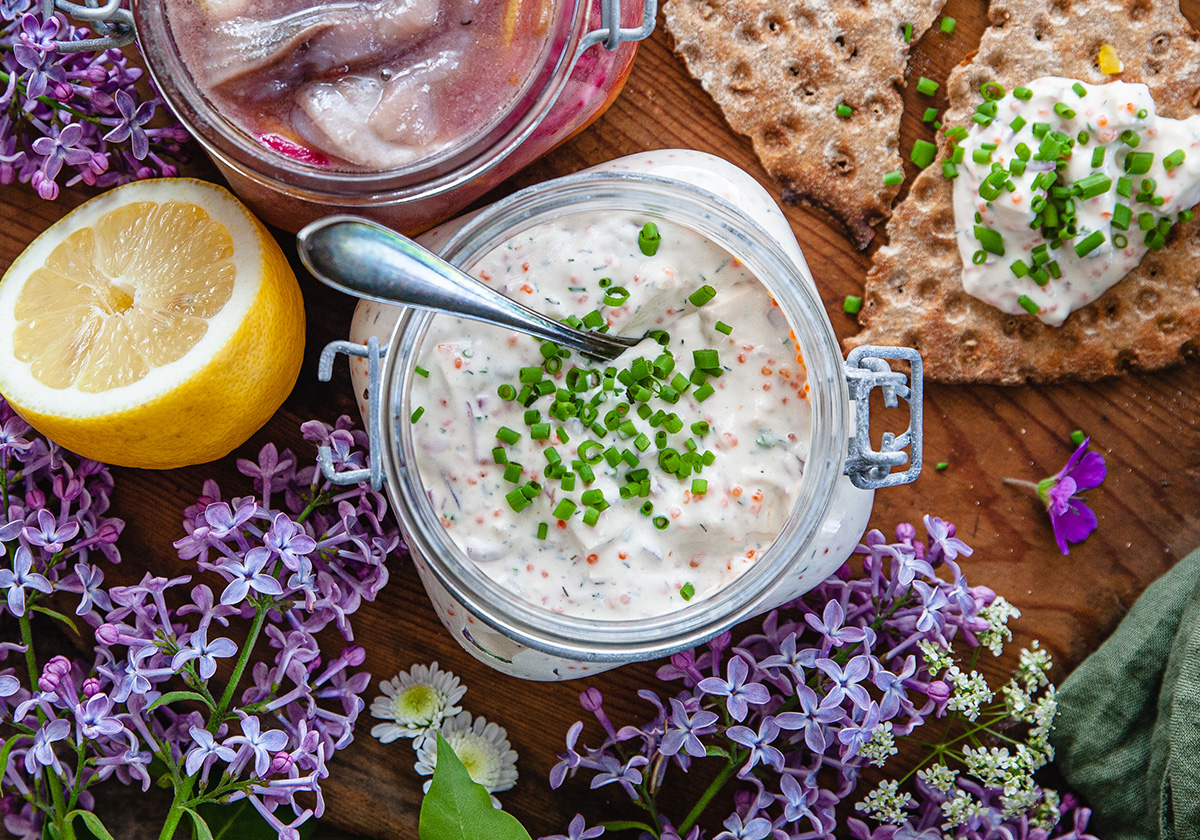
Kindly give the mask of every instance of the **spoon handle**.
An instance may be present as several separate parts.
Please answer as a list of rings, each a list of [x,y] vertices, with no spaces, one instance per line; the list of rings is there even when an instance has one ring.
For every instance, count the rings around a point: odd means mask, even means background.
[[[332,287],[358,297],[449,313],[504,327],[561,344],[593,357],[612,359],[628,346],[602,334],[581,332],[542,315],[492,289],[405,236],[377,223],[351,216],[335,216],[312,222],[297,234],[297,244],[302,263],[315,277]]]

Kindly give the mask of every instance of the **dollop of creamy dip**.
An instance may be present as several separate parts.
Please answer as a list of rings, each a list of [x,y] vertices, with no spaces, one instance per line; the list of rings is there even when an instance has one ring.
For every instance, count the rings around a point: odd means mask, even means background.
[[[730,253],[687,227],[659,221],[657,251],[637,215],[571,215],[519,234],[487,255],[471,273],[515,299],[553,318],[605,325],[613,334],[651,336],[607,365],[523,335],[448,316],[436,316],[423,340],[412,382],[413,435],[420,476],[449,536],[489,577],[528,602],[571,616],[625,620],[669,613],[718,592],[754,564],[781,531],[795,503],[809,447],[811,421],[806,373],[786,319],[763,285]]]
[[[1010,314],[1032,313],[1049,325],[1060,326],[1071,312],[1095,300],[1138,265],[1148,250],[1162,248],[1172,223],[1191,218],[1190,208],[1200,201],[1200,114],[1181,121],[1157,115],[1148,86],[1115,81],[1098,86],[1058,77],[1043,77],[1006,93],[990,82],[970,130],[960,129],[954,157],[943,170],[954,180],[954,204],[957,239],[963,262],[963,286],[968,293]]]

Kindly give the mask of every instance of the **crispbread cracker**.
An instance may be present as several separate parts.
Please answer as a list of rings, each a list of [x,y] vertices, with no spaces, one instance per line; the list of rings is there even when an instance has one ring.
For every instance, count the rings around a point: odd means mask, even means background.
[[[668,0],[665,10],[667,28],[688,68],[718,104],[733,130],[749,136],[766,170],[784,185],[784,200],[816,204],[844,223],[861,249],[875,235],[872,226],[886,219],[900,186],[885,186],[884,173],[903,169],[898,147],[903,103],[897,86],[903,83],[910,45],[903,40],[903,24],[912,24],[911,44],[930,26],[945,0],[877,0],[868,4],[852,0]],[[842,102],[855,109],[851,118],[839,118],[834,109]]]
[[[1031,315],[1008,315],[963,292],[950,184],[935,164],[920,175],[888,225],[889,244],[877,251],[866,285],[861,332],[846,342],[848,348],[864,344],[901,344],[916,347],[924,358],[926,375],[939,381],[1012,384],[1063,379],[1093,380],[1127,370],[1160,368],[1200,353],[1200,223],[1177,224],[1164,251],[1149,253],[1138,267],[1095,302],[1071,314],[1062,327],[1048,327]],[[951,73],[946,125],[967,124],[981,98],[978,88],[991,79],[1009,89],[1037,77],[1056,74],[1095,84],[1113,80],[1148,83],[1161,115],[1182,119],[1196,113],[1200,97],[1200,42],[1173,0],[992,0],[989,13],[991,24],[974,59]],[[1106,77],[1092,64],[1102,44],[1113,44],[1125,65],[1122,74]]]

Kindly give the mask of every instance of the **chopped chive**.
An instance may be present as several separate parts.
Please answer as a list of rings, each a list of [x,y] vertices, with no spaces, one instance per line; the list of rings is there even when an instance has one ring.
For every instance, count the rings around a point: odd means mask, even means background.
[[[1132,217],[1132,211],[1128,206],[1117,203],[1114,208],[1111,225],[1119,230],[1128,230]]]
[[[1148,110],[1144,108],[1139,110],[1136,114],[1138,119],[1146,119],[1148,116]]]
[[[1121,141],[1132,148],[1138,147],[1140,143],[1140,136],[1137,132],[1130,129],[1127,129],[1120,134]]]
[[[508,463],[507,455],[503,447],[496,447],[492,449],[493,462],[498,465],[504,465]]]
[[[1119,249],[1123,249],[1128,246],[1128,241],[1127,237],[1119,233],[1112,235],[1112,241],[1115,248]]]
[[[984,250],[999,256],[1004,256],[1005,250],[1002,235],[996,231],[983,226],[976,225],[974,228],[974,234]]]
[[[519,513],[531,504],[530,500],[521,492],[521,487],[506,494],[505,498],[507,502],[512,510]]]
[[[537,539],[544,540],[548,537],[548,531],[549,527],[547,523],[542,522],[538,524],[537,533]]]
[[[1088,199],[1096,197],[1108,192],[1112,186],[1112,178],[1102,173],[1094,173],[1075,182],[1073,189],[1081,198]]]
[[[896,170],[884,174],[883,181],[885,186],[896,186],[903,182],[904,178],[904,174],[902,170]]]
[[[703,285],[686,299],[695,306],[703,306],[714,298],[716,294],[715,289],[709,285]]]
[[[693,358],[695,367],[706,370],[711,370],[716,368],[720,365],[718,352],[712,348],[693,351]]]
[[[534,440],[548,440],[551,433],[551,425],[548,423],[536,423],[530,426],[530,437]]]
[[[1018,303],[1028,312],[1033,315],[1040,313],[1040,307],[1031,299],[1025,295],[1021,295],[1018,299]]]
[[[931,107],[925,109],[922,118],[922,122],[932,122],[936,120],[938,115],[937,109]]]
[[[1071,119],[1076,116],[1076,112],[1064,103],[1060,102],[1054,105],[1054,112],[1064,119]]]
[[[715,329],[725,335],[730,335],[732,331],[732,327],[728,324],[722,321],[718,321],[715,326]]]
[[[1010,128],[1015,132],[1019,131],[1027,124],[1027,120],[1019,115],[1013,119],[1010,124]]]
[[[1102,145],[1095,148],[1092,155],[1091,164],[1092,168],[1100,168],[1103,164],[1107,146]]]
[[[936,471],[944,471],[948,468],[949,464],[946,460],[941,462],[938,462],[935,466]]]
[[[653,522],[655,526],[659,530],[665,530],[669,525],[669,520],[664,516],[659,515],[659,516],[654,517]]]
[[[690,601],[695,594],[695,589],[692,583],[688,582],[680,588],[680,596],[686,601]]]
[[[516,443],[520,439],[521,434],[505,426],[496,432],[496,437],[504,443],[511,445]]]
[[[1072,86],[1073,91],[1081,98],[1087,96],[1087,90],[1084,85],[1076,81]]]
[[[561,499],[553,510],[552,514],[556,519],[563,520],[569,519],[577,509],[577,505],[569,499]]]
[[[1164,157],[1163,162],[1165,168],[1169,171],[1182,164],[1185,158],[1185,152],[1181,149],[1177,149]]]
[[[1078,429],[1071,432],[1070,439],[1077,447],[1081,445],[1085,442],[1086,437],[1083,431]]]
[[[1137,175],[1146,174],[1150,169],[1154,159],[1154,154],[1150,152],[1129,152],[1125,159],[1124,170],[1127,173]]]
[[[908,23],[903,25],[903,39],[905,43],[911,42],[912,34],[912,25]]]
[[[847,314],[856,314],[860,312],[862,308],[863,300],[861,296],[847,295],[843,304],[843,311]]]
[[[917,88],[919,93],[931,96],[935,94],[939,87],[938,83],[921,75],[919,78]]]
[[[1013,95],[1018,99],[1026,101],[1031,100],[1034,91],[1026,87],[1020,86],[1013,89]]]
[[[712,385],[706,383],[694,392],[694,396],[697,402],[703,402],[715,392],[715,390]]]
[[[946,34],[951,34],[954,32],[956,24],[956,19],[951,17],[943,17],[940,26],[941,31]]]
[[[910,154],[910,160],[918,166],[924,168],[930,165],[934,160],[936,156],[937,148],[935,144],[924,140],[919,139],[915,141]]]
[[[583,520],[586,525],[594,527],[598,520],[601,511],[597,508],[588,506],[585,510]]]
[[[693,434],[700,436],[702,436],[710,431],[711,427],[707,421],[697,421],[691,424],[690,429]]]
[[[420,366],[414,366],[414,372],[418,375],[424,378],[429,378],[429,371]]]
[[[958,177],[959,172],[957,167],[951,160],[943,161],[942,168],[943,176],[948,180],[952,180]]]
[[[1029,273],[1029,268],[1024,261],[1018,259],[1010,265],[1011,272],[1018,278],[1027,276]]]
[[[693,479],[691,486],[691,493],[694,495],[704,495],[707,491],[707,480],[703,479]]]
[[[1100,247],[1107,239],[1101,231],[1097,230],[1091,233],[1083,240],[1074,246],[1075,253],[1081,258]]]
[[[849,118],[853,113],[853,109],[849,106],[843,103],[838,103],[835,108],[835,112],[838,117],[845,118]]]
[[[621,306],[627,301],[630,296],[628,290],[622,287],[612,287],[606,291],[603,300],[605,305],[611,307]]]
[[[423,414],[425,410],[423,406],[420,406],[413,412],[410,418],[410,423],[416,423],[420,419]]]
[[[638,246],[642,253],[647,256],[655,256],[661,243],[661,236],[655,223],[646,223],[641,230],[638,237]]]

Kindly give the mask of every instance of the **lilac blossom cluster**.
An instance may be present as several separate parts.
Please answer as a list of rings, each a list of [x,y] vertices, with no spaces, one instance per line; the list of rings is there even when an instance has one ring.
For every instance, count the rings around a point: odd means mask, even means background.
[[[315,635],[330,626],[352,642],[351,615],[387,581],[385,559],[401,545],[398,531],[385,517],[385,500],[367,486],[336,487],[325,480],[315,465],[298,469],[295,455],[267,444],[256,461],[238,460],[238,470],[252,479],[256,495],[224,498],[215,482],[206,482],[200,500],[184,512],[186,535],[174,545],[182,559],[194,559],[216,588],[185,575],[169,579],[147,573],[137,585],[106,587],[97,559],[120,562],[115,544],[123,523],[104,516],[113,482],[107,467],[69,455],[35,434],[0,400],[0,488],[3,504],[0,551],[12,564],[0,572],[5,612],[21,626],[21,644],[0,644],[0,656],[22,653],[25,667],[0,669],[0,725],[8,730],[0,758],[6,795],[0,802],[5,828],[18,838],[75,837],[74,821],[82,816],[91,832],[108,837],[91,811],[94,785],[110,778],[147,789],[155,779],[175,790],[160,836],[170,838],[186,817],[203,837],[199,804],[248,800],[281,838],[298,838],[298,826],[324,812],[321,785],[334,753],[350,743],[369,680],[362,647],[347,643],[336,655],[324,652]],[[96,640],[92,659],[54,657],[40,666],[35,650],[32,618],[55,618],[75,628],[68,607]],[[331,447],[340,466],[361,466],[365,439],[344,417],[333,427],[314,421],[302,426],[306,440]]]
[[[911,524],[900,524],[891,544],[880,531],[870,531],[855,552],[861,557],[861,571],[851,562],[803,598],[769,613],[758,628],[737,641],[727,632],[700,648],[674,655],[657,673],[660,680],[683,687],[665,700],[650,689],[638,693],[655,711],[644,725],[617,727],[608,716],[597,688],[584,690],[580,704],[597,718],[606,736],[598,748],[579,746],[582,721],[567,731],[567,752],[549,774],[552,788],[583,770],[593,789],[616,783],[648,817],[589,826],[579,814],[567,832],[544,840],[590,840],[615,830],[636,830],[644,840],[829,840],[848,831],[858,840],[1084,840],[1090,811],[1036,783],[1033,774],[1053,757],[1048,737],[1056,709],[1048,655],[1036,644],[1022,652],[1016,675],[997,694],[974,667],[982,649],[1000,655],[1017,610],[987,587],[968,585],[958,561],[972,552],[949,523],[926,515],[924,542]],[[660,797],[672,766],[685,774],[696,761],[719,762],[723,766],[687,813],[677,813],[678,794]],[[882,781],[864,797],[859,787],[868,765],[885,766],[905,738],[920,744],[924,757],[896,780]],[[733,794],[735,809],[712,835],[699,825],[715,796],[730,782],[740,783]],[[936,719],[938,734],[928,737],[917,730]]]
[[[0,0],[0,184],[30,183],[42,199],[53,200],[59,195],[59,179],[66,172],[65,186],[82,184],[107,188],[133,180],[177,175],[177,164],[187,160],[182,145],[188,138],[187,132],[172,120],[159,125],[152,124],[161,101],[157,96],[142,100],[136,85],[144,71],[130,65],[121,50],[111,49],[96,53],[61,51],[55,44],[91,38],[87,29],[73,26],[60,14],[43,17],[41,5],[33,0]]]

